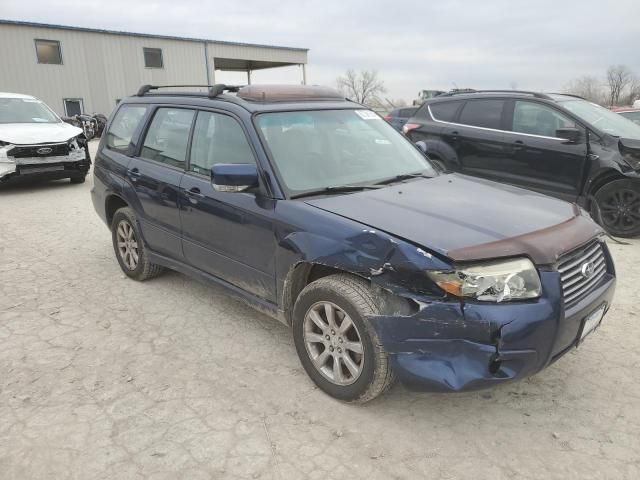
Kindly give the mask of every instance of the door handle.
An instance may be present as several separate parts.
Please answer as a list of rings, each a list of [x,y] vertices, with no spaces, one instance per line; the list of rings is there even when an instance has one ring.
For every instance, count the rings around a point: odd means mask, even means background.
[[[513,149],[517,151],[520,150],[522,150],[525,146],[524,142],[521,140],[517,140],[513,142]]]
[[[190,189],[185,191],[186,195],[190,197],[190,201],[193,203],[197,203],[197,199],[201,199],[205,198],[205,195],[201,193],[200,189],[198,187],[194,187]]]
[[[134,182],[138,181],[137,180],[141,175],[141,174],[138,169],[139,168],[135,168],[127,170],[127,172],[131,178],[132,181]]]

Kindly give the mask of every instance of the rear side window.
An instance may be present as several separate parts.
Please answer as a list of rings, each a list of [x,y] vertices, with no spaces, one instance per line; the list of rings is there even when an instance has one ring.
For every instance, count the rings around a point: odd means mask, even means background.
[[[195,114],[193,110],[173,108],[159,108],[156,112],[147,132],[141,153],[142,158],[152,160],[175,167],[184,168],[187,148],[191,126]]]
[[[117,112],[111,124],[107,133],[107,148],[124,153],[127,149],[134,133],[138,127],[147,110],[147,106],[137,105],[123,105]]]
[[[432,115],[434,119],[442,121],[451,122],[455,119],[455,116],[462,102],[460,101],[454,101],[450,102],[443,102],[431,104],[427,107],[431,110]]]
[[[255,163],[253,153],[240,124],[232,117],[221,114],[209,112],[199,112],[195,126],[191,149],[189,170],[199,174],[208,175],[213,166],[220,163],[235,164]]]
[[[495,129],[502,129],[502,116],[505,100],[468,100],[464,106],[459,119],[458,123],[472,126]]]

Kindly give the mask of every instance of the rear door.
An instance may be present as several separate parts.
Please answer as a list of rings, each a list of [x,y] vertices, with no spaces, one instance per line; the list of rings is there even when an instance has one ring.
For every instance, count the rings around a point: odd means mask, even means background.
[[[508,153],[504,169],[500,175],[500,179],[505,182],[514,184],[570,201],[576,201],[581,189],[587,155],[586,135],[582,136],[580,141],[573,143],[558,136],[557,130],[561,128],[577,128],[584,131],[584,127],[578,124],[571,118],[551,105],[533,100],[523,99],[510,102],[508,118],[510,132],[508,136],[509,140]]]
[[[182,259],[181,228],[179,194],[179,188],[184,172],[189,137],[195,115],[194,109],[171,106],[161,106],[155,110],[138,154],[129,164],[127,172],[127,179],[133,190],[135,201],[133,206],[138,218],[144,239],[151,250],[176,259]]]
[[[218,192],[213,187],[210,176],[211,168],[216,164],[256,164],[255,156],[241,124],[236,118],[224,112],[200,111],[197,115],[190,152],[188,170],[181,183],[181,194],[184,206],[181,212],[183,232],[183,247],[186,261],[197,269],[205,271],[261,298],[275,302],[275,237],[273,226],[274,201],[263,194],[263,190],[259,187],[251,191],[237,192]]]
[[[458,168],[461,172],[491,179],[499,179],[506,166],[508,152],[505,143],[505,113],[507,101],[503,99],[468,99],[462,107],[454,124],[445,125],[441,133],[446,142],[456,151]]]

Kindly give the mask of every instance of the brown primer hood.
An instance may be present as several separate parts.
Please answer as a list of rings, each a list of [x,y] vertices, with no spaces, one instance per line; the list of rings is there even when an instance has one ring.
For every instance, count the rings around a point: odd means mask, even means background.
[[[562,223],[515,237],[449,251],[446,255],[457,262],[463,262],[495,258],[517,256],[529,256],[536,265],[547,265],[554,264],[564,254],[587,243],[599,235],[603,234],[603,230],[589,218],[577,212],[577,215]]]

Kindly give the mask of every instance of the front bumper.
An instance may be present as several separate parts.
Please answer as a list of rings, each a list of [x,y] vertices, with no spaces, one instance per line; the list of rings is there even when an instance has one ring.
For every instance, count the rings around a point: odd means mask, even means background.
[[[59,179],[86,175],[89,170],[91,165],[91,161],[85,146],[72,151],[67,155],[48,156],[38,157],[22,157],[16,158],[8,156],[0,157],[0,183],[5,183],[16,181],[34,179]]]
[[[409,388],[417,390],[448,392],[480,389],[529,376],[541,370],[578,344],[583,319],[604,304],[608,310],[615,292],[615,276],[608,273],[592,291],[569,309],[565,310],[563,305],[559,274],[549,271],[540,273],[544,296],[534,301],[495,304],[481,303],[435,302],[427,303],[415,315],[402,317],[375,316],[370,318],[380,340],[389,354],[391,365],[399,379]]]

